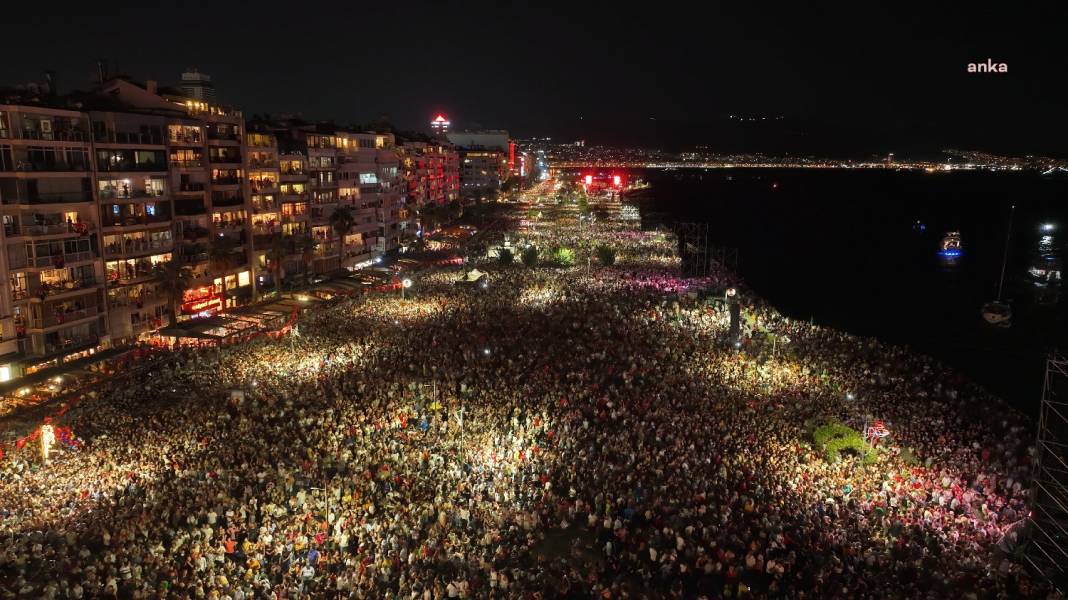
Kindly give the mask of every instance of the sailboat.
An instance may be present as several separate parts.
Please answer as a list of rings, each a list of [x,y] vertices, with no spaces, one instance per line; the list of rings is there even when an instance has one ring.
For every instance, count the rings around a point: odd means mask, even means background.
[[[1002,301],[1003,286],[1009,248],[1015,205],[1012,205],[1009,218],[998,289],[997,300],[984,304],[982,311],[982,315],[985,321],[990,324],[1006,328],[1011,326],[1012,312],[1011,306],[1007,303]]]

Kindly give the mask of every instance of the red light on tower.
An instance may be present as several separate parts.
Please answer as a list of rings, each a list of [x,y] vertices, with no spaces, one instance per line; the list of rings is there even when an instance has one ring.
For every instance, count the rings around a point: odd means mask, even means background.
[[[438,114],[431,122],[431,128],[434,133],[438,135],[444,134],[448,132],[450,125],[450,121],[442,114]]]
[[[615,175],[614,177],[613,175],[613,185],[617,187],[621,186],[621,178],[619,175]]]
[[[593,176],[591,175],[586,175],[585,178],[585,183],[587,186],[591,186],[593,181]]]

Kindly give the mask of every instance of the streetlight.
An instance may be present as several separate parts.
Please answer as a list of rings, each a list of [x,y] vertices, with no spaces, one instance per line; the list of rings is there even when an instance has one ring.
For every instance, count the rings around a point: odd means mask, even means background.
[[[404,278],[401,283],[402,284],[401,291],[401,295],[402,301],[405,297],[405,290],[412,286],[412,280],[409,278]]]

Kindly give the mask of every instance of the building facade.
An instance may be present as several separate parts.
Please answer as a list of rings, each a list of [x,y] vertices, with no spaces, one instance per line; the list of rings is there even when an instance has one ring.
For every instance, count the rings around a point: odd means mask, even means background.
[[[443,204],[460,199],[460,164],[459,153],[451,144],[439,142],[406,141],[397,148],[402,167],[407,207],[413,210],[428,204]]]
[[[510,174],[510,151],[515,147],[511,145],[507,131],[493,130],[473,132],[452,132],[447,135],[448,140],[458,148],[461,194],[464,198],[485,198],[498,192]]]
[[[109,341],[105,302],[103,265],[100,249],[101,223],[94,193],[95,153],[88,115],[83,112],[39,106],[0,105],[0,217],[4,226],[0,236],[0,272],[5,282],[0,298],[0,382],[63,360],[88,354]]]
[[[0,293],[0,382],[132,341],[168,323],[171,302],[158,285],[155,267],[173,260],[190,269],[192,284],[177,304],[177,321],[207,315],[250,302],[284,284],[305,283],[312,275],[356,268],[401,247],[410,232],[407,181],[394,136],[293,121],[247,123],[240,111],[156,86],[116,79],[105,82],[97,95],[74,104],[65,98],[29,98],[0,107],[0,275],[6,283]],[[458,178],[442,175],[458,160],[437,147],[418,151],[427,154],[421,197],[445,198],[458,194]]]

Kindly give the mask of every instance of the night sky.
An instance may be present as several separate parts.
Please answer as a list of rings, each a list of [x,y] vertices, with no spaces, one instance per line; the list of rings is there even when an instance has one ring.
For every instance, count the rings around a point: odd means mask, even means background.
[[[1068,11],[1061,2],[1024,10],[1002,2],[996,11],[963,4],[958,12],[935,7],[933,2],[912,6],[891,2],[855,4],[849,11],[818,7],[816,3],[792,3],[792,8],[635,3],[549,3],[285,2],[175,2],[153,8],[149,2],[5,5],[4,60],[0,62],[0,84],[39,80],[46,69],[57,71],[62,92],[91,85],[99,57],[138,80],[152,78],[173,85],[187,66],[212,75],[221,99],[253,113],[301,113],[305,118],[362,124],[385,114],[398,128],[424,130],[432,114],[443,110],[458,128],[507,128],[518,136],[584,137],[592,143],[625,143],[671,147],[704,143],[718,149],[843,153],[929,150],[952,146],[1005,152],[1068,155],[1066,104],[1061,88],[1068,72]],[[1008,74],[967,74],[966,65],[988,59],[1008,63]],[[729,121],[728,114],[785,118],[773,123],[747,125]]]

